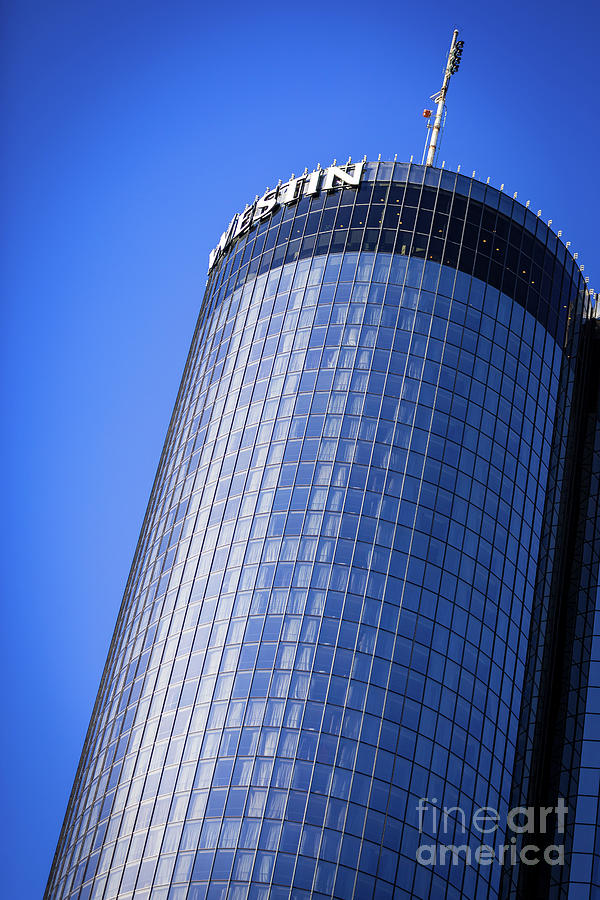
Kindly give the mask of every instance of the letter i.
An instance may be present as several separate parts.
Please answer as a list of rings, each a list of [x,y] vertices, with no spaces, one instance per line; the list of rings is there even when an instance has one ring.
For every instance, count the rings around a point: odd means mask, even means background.
[[[304,196],[310,196],[318,194],[318,187],[319,181],[321,174],[321,170],[317,169],[310,174],[307,179],[305,184],[304,191]]]

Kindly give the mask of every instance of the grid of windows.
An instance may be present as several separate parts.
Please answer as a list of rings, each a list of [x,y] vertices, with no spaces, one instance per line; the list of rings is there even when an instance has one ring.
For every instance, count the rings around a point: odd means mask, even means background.
[[[81,900],[306,897],[487,897],[498,893],[500,868],[421,867],[414,861],[418,843],[433,839],[431,820],[418,832],[417,801],[427,796],[470,813],[480,806],[508,809],[555,420],[561,392],[567,314],[582,315],[571,263],[546,227],[506,197],[453,174],[404,166],[402,186],[389,179],[401,171],[388,164],[378,170],[388,180],[342,190],[280,211],[233,246],[211,274],[52,871],[46,896]],[[491,219],[508,222],[505,267],[492,276],[493,237],[483,279],[471,273]],[[508,279],[513,214],[520,253],[530,241],[528,278]],[[459,255],[443,264],[452,236],[453,211],[463,209]],[[397,241],[413,196],[415,230],[401,246]],[[433,245],[442,214],[448,220],[439,258]],[[395,214],[393,244],[383,243],[388,212]],[[423,254],[417,239],[421,212],[428,212]],[[283,228],[287,250],[276,256]]]
[[[576,266],[563,245],[538,216],[495,189],[455,173],[411,164],[367,163],[364,181],[358,190],[348,188],[306,199],[280,210],[235,243],[211,273],[212,305],[245,280],[287,262],[331,252],[367,250],[409,255],[443,263],[484,280],[529,309],[555,334],[564,327],[573,289],[580,277]]]
[[[598,583],[600,558],[600,330],[596,321],[590,350],[595,356],[595,376],[590,386],[591,400],[586,415],[580,499],[580,513],[577,540],[577,578],[572,586],[577,614],[573,626],[573,653],[566,706],[566,762],[561,773],[561,790],[573,798],[573,816],[567,836],[567,845],[572,854],[568,875],[568,900],[587,900],[600,892],[600,726],[600,611]],[[561,877],[555,877],[554,896],[559,897],[559,886],[565,887]]]
[[[567,368],[573,388],[564,399],[570,402],[557,417],[557,432],[553,440],[555,460],[550,471],[563,471],[547,495],[546,535],[554,535],[556,566],[549,551],[540,559],[525,683],[529,684],[524,697],[514,775],[512,805],[554,806],[561,797],[568,810],[564,833],[554,827],[524,839],[540,846],[551,844],[564,845],[566,864],[550,868],[533,867],[505,872],[501,897],[542,896],[552,899],[567,896],[572,900],[589,900],[597,894],[600,871],[598,864],[598,790],[600,784],[598,710],[598,576],[600,565],[600,530],[598,477],[600,472],[600,347],[597,323],[593,318],[583,322],[577,354],[570,358]],[[556,453],[563,441],[569,446],[565,452]],[[560,491],[561,481],[569,485],[568,491]]]

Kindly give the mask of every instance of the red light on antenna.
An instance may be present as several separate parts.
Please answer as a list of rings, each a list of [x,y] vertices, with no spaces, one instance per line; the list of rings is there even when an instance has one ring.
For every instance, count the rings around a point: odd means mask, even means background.
[[[432,114],[432,110],[426,109],[424,109],[423,112],[423,117],[428,118],[430,118]]]

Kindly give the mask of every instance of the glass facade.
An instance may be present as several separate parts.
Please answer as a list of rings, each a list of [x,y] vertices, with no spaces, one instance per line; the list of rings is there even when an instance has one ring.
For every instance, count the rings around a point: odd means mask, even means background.
[[[510,807],[565,797],[578,808],[567,827],[568,863],[562,868],[538,867],[552,896],[592,897],[592,880],[600,891],[596,821],[600,662],[597,515],[600,441],[591,383],[598,355],[589,295],[576,263],[540,218],[490,186],[445,170],[382,161],[365,165],[360,187],[341,186],[278,208],[233,242],[212,268],[45,895],[74,900],[257,900],[261,898],[462,898],[542,895],[520,865],[423,863],[419,848],[440,843],[440,812],[446,806],[443,844],[475,847],[483,843],[472,816],[490,807],[505,824]],[[542,753],[552,734],[557,744],[549,765]],[[506,843],[502,826],[488,843]]]

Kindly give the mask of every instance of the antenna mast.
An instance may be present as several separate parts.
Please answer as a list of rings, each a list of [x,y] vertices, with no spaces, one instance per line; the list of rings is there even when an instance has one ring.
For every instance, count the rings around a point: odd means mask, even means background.
[[[450,49],[447,60],[442,87],[440,91],[431,97],[437,104],[436,114],[432,127],[425,165],[432,167],[436,153],[439,135],[442,124],[447,93],[451,76],[457,72],[460,64],[460,59],[463,51],[464,41],[457,41],[459,31],[455,28],[453,35]]]

